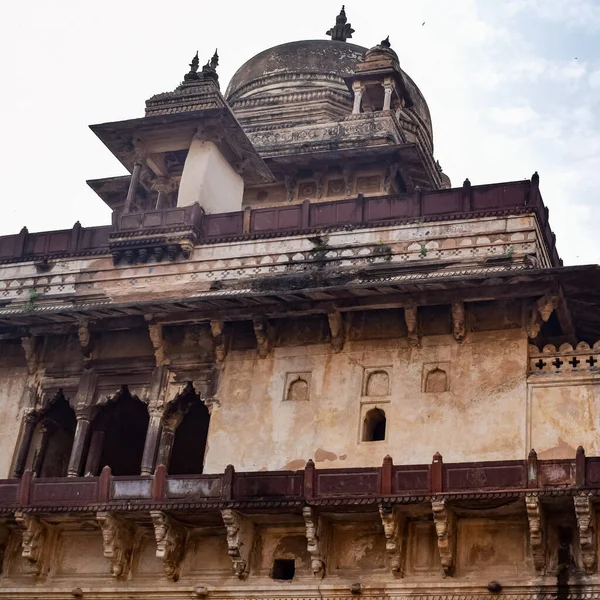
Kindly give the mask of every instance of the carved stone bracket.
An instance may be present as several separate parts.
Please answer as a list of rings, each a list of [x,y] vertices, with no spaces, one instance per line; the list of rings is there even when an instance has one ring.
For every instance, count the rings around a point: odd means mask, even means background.
[[[342,351],[345,341],[344,321],[342,314],[337,309],[328,313],[328,319],[331,336],[331,342],[334,352],[338,353]]]
[[[123,578],[127,576],[129,569],[134,537],[132,527],[122,519],[109,512],[98,512],[96,516],[101,528],[103,539],[104,555],[110,562],[112,575],[117,578]]]
[[[574,505],[579,533],[579,540],[583,565],[585,570],[586,574],[591,575],[595,573],[597,560],[596,531],[596,511],[590,495],[583,492],[578,496],[574,496]]]
[[[256,317],[253,321],[254,330],[257,342],[258,356],[263,359],[269,355],[272,347],[272,342],[269,324],[266,318],[262,317]]]
[[[154,527],[155,535],[157,546],[156,556],[162,560],[167,577],[176,582],[178,578],[179,568],[184,555],[187,532],[186,527],[167,514],[161,511],[151,511],[150,513]]]
[[[546,567],[546,546],[545,523],[544,512],[539,497],[534,494],[527,494],[525,499],[526,503],[526,510],[528,519],[530,544],[535,569],[538,574],[543,575]]]
[[[444,577],[452,575],[455,567],[456,529],[456,518],[454,512],[447,504],[446,500],[432,500],[432,506],[433,516],[436,532],[438,549],[442,566]]]
[[[404,309],[405,322],[407,327],[409,344],[416,347],[419,343],[418,309],[416,305],[407,305]]]
[[[29,336],[21,337],[21,344],[25,354],[26,363],[29,376],[36,373],[38,366],[38,358],[36,349],[37,345],[35,336]]]
[[[233,571],[238,578],[243,579],[247,577],[254,534],[254,524],[237,511],[230,509],[224,509],[221,511],[223,521],[225,525],[227,537],[228,553],[231,558],[233,566]]]
[[[307,506],[303,508],[303,515],[306,529],[307,547],[308,552],[311,558],[311,567],[314,575],[322,578],[325,574],[325,558],[327,553],[328,533],[328,526],[326,521],[319,515],[315,508]]]
[[[227,350],[224,332],[224,324],[222,320],[214,319],[210,321],[211,330],[214,342],[216,358],[218,362],[223,362],[227,355]]]
[[[402,568],[403,538],[405,515],[400,511],[400,507],[395,506],[391,509],[380,505],[379,510],[386,541],[386,553],[387,553],[391,570],[394,575],[403,576]]]
[[[162,324],[158,323],[152,322],[152,316],[146,315],[146,319],[148,322],[148,329],[149,335],[154,351],[155,359],[157,367],[170,364],[170,361],[165,354],[164,342],[162,332]]]
[[[15,519],[22,531],[22,556],[34,567],[37,576],[42,575],[47,569],[46,550],[49,535],[48,526],[37,517],[33,515],[20,512],[15,512]]]
[[[558,304],[559,297],[555,295],[545,295],[536,302],[531,309],[529,320],[527,326],[527,331],[529,339],[534,339],[538,336],[542,324],[548,321],[551,315],[556,308]]]
[[[462,342],[466,337],[466,329],[465,308],[463,302],[452,303],[451,309],[453,325],[453,335],[457,342]]]

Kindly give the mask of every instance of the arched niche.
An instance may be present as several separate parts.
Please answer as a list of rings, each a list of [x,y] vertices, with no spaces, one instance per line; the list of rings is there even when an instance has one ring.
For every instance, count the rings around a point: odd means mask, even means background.
[[[430,393],[439,393],[448,391],[448,376],[446,371],[437,367],[427,372],[425,383],[425,392]]]
[[[285,400],[290,401],[309,401],[309,384],[307,380],[301,376],[297,376],[297,377],[289,382]]]
[[[368,373],[365,386],[365,396],[388,396],[390,393],[390,387],[389,374],[384,369],[378,369]]]
[[[75,412],[63,394],[59,392],[40,413],[36,429],[37,444],[33,461],[33,470],[38,477],[63,477],[67,476],[68,465],[73,445],[76,426],[76,419]]]
[[[363,422],[362,441],[365,442],[381,441],[385,440],[386,434],[386,416],[384,410],[377,408],[371,408],[365,415]]]
[[[191,384],[188,384],[182,393],[168,406],[164,421],[163,433],[159,450],[159,463],[164,462],[169,474],[176,475],[201,474],[203,470],[210,418],[209,410]]]
[[[92,423],[92,430],[86,467],[86,475],[98,475],[104,466],[109,466],[114,476],[135,476],[140,474],[141,465],[149,419],[149,415],[146,405],[135,396],[131,395],[125,386],[108,403],[100,407]]]

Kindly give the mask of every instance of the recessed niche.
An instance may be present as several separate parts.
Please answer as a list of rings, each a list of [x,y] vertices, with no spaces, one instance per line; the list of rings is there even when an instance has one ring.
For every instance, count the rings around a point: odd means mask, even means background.
[[[302,373],[288,373],[286,377],[286,381],[284,397],[284,401],[301,402],[310,400],[310,392],[311,372],[304,372]]]
[[[362,389],[363,402],[369,402],[370,400],[387,401],[391,393],[391,367],[369,367],[364,369]]]
[[[434,363],[432,364],[425,364],[423,368],[422,385],[422,391],[426,393],[441,393],[449,391],[450,387],[450,367],[449,363]]]

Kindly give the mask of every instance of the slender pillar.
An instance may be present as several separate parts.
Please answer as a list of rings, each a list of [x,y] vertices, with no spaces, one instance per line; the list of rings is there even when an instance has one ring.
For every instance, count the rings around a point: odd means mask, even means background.
[[[24,473],[27,460],[37,420],[37,414],[29,412],[25,417],[25,424],[21,443],[13,471],[13,477],[21,477]]]
[[[352,114],[357,114],[361,113],[361,109],[363,92],[363,88],[360,86],[353,86],[354,96],[354,102]]]
[[[136,196],[142,165],[140,160],[136,158],[136,162],[134,164],[133,170],[127,195],[124,206],[123,213],[128,213],[134,200]]]
[[[157,464],[164,464],[168,473],[171,455],[175,437],[175,429],[164,427],[162,431],[158,452]]]
[[[162,425],[162,412],[151,412],[146,438],[141,467],[141,475],[151,475],[154,471],[157,451],[161,437]]]
[[[90,425],[90,420],[88,414],[77,414],[77,422],[73,445],[69,462],[67,477],[78,477],[81,472],[83,465],[84,452]]]
[[[84,472],[84,477],[96,476],[98,475],[100,462],[105,438],[105,431],[98,429],[93,431],[85,467]]]
[[[42,423],[39,430],[40,441],[39,442],[39,447],[32,466],[32,471],[36,477],[40,477],[46,451],[48,443],[49,435],[48,424]]]
[[[393,88],[393,83],[383,83],[384,91],[384,99],[383,110],[388,112],[391,108],[391,103],[392,95],[394,87]]]

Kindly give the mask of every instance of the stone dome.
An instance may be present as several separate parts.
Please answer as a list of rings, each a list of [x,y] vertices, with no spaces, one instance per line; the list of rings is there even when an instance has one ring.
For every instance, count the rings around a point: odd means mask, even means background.
[[[238,69],[231,79],[225,95],[235,112],[237,103],[242,100],[268,100],[271,107],[277,103],[277,96],[310,90],[328,90],[337,95],[344,96],[350,104],[352,96],[343,79],[354,71],[356,65],[367,52],[367,48],[346,42],[327,40],[306,40],[282,44],[263,51],[251,58]],[[413,101],[412,109],[427,132],[432,144],[432,131],[430,113],[422,93],[409,76],[402,72],[409,93]]]

